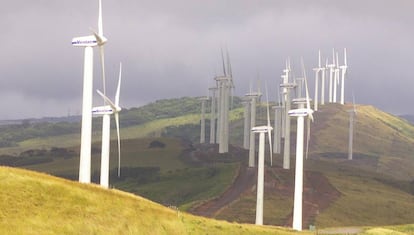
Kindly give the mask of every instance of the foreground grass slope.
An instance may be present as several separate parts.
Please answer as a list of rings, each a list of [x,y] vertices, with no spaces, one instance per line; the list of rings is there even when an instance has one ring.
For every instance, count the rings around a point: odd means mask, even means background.
[[[105,190],[93,185],[85,185],[53,177],[47,175],[19,169],[0,167],[0,177],[2,184],[2,191],[0,195],[0,234],[7,234],[299,234],[286,229],[267,227],[259,227],[251,225],[237,224],[197,217],[168,208],[134,195],[115,190]]]

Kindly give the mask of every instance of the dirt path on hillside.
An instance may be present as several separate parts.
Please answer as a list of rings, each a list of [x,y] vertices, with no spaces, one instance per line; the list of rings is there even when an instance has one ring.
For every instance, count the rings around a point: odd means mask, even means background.
[[[303,201],[303,228],[306,229],[310,225],[314,225],[315,219],[318,214],[322,211],[329,207],[330,204],[340,197],[340,192],[330,184],[327,178],[322,174],[318,172],[305,172],[304,178]],[[293,219],[293,211],[286,219],[285,226],[291,226]],[[293,184],[289,187],[293,195],[294,184]]]
[[[318,172],[305,172],[304,179],[304,193],[303,197],[304,201],[303,208],[303,228],[307,228],[309,225],[314,224],[315,218],[320,212],[329,207],[330,204],[340,197],[340,192],[335,189],[329,182],[327,178]],[[224,193],[217,198],[204,203],[190,211],[190,213],[207,217],[215,217],[219,210],[229,205],[234,201],[239,199],[243,193],[249,190],[249,193],[256,193],[250,190],[256,185],[257,177],[257,168],[249,168],[242,165],[238,175],[233,185]],[[274,193],[288,197],[293,197],[294,191],[294,170],[285,170],[277,167],[271,168],[266,167],[266,176],[275,175],[278,177],[265,177],[265,191]],[[286,217],[284,224],[278,224],[280,225],[289,227],[292,225],[293,209],[292,207],[292,212]]]
[[[190,210],[191,213],[202,216],[207,217],[214,217],[217,212],[222,208],[234,201],[238,199],[242,193],[248,189],[252,188],[256,181],[256,172],[255,168],[249,168],[242,165],[239,171],[239,173],[234,182],[232,186],[229,188],[219,197],[202,204],[194,209]]]

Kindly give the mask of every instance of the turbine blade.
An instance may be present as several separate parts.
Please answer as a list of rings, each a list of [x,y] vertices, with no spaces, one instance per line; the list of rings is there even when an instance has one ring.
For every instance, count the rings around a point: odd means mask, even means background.
[[[309,158],[308,157],[309,146],[310,138],[310,128],[311,122],[310,124],[311,119],[309,118],[307,118],[307,137],[306,150],[305,159]]]
[[[265,80],[265,89],[266,95],[267,107],[266,112],[267,110],[267,126],[270,126],[270,117],[269,106],[268,91],[267,87],[267,83]]]
[[[103,1],[99,0],[99,9],[98,24],[98,32],[99,36],[103,36],[103,30],[102,15],[102,2]]]
[[[122,73],[122,63],[120,62],[119,72],[119,76],[117,89],[115,97],[115,104],[118,108],[119,104],[120,90],[121,83]]]
[[[303,57],[301,60],[302,68],[304,76],[305,87],[306,101],[307,109],[310,110],[310,103],[309,94],[307,80],[306,72],[304,64]]]
[[[225,62],[224,57],[223,50],[221,47],[221,51],[222,63],[224,76],[227,76]]]
[[[228,72],[230,77],[232,78],[232,72],[230,58],[229,53],[227,47],[226,49],[227,62],[227,66]],[[232,84],[233,86],[233,82],[232,80]]]
[[[120,138],[119,121],[119,113],[115,113],[115,117],[117,133],[118,147],[118,177],[120,177],[120,163],[121,159],[120,144]]]
[[[347,53],[345,52],[347,52],[345,47],[344,50],[344,63],[346,67],[347,65]]]
[[[265,89],[267,105],[267,110],[266,108],[267,114],[267,128],[269,144],[270,156],[271,167],[273,165],[272,160],[272,143],[271,130],[270,119],[269,104],[268,91],[267,87],[267,83],[265,80]]]
[[[321,52],[319,49],[318,54],[318,65],[320,69],[321,66]]]
[[[336,54],[336,65],[339,69],[339,60],[338,51]]]
[[[111,107],[115,110],[113,111],[117,110],[117,107],[108,97],[104,95],[101,91],[97,90],[97,92]]]
[[[104,52],[104,48],[103,46],[99,46],[100,52],[101,68],[102,77],[103,87],[103,94],[106,95],[106,84],[105,67],[105,61]]]

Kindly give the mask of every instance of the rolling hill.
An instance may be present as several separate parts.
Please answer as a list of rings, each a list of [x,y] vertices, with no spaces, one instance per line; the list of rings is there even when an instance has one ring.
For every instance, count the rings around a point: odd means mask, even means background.
[[[354,161],[347,161],[348,119],[347,106],[331,104],[322,107],[316,114],[312,129],[309,159],[305,163],[305,187],[304,192],[306,225],[314,225],[318,228],[337,226],[378,226],[404,224],[412,224],[414,216],[414,155],[414,127],[405,120],[366,105],[358,105],[354,136]],[[125,177],[121,179],[112,178],[113,186],[119,189],[137,194],[166,205],[174,205],[183,210],[194,210],[212,199],[219,200],[221,196],[231,192],[246,167],[247,152],[237,147],[242,144],[242,109],[237,106],[231,113],[231,155],[218,155],[214,145],[198,145],[199,120],[197,100],[190,98],[159,101],[141,108],[128,110],[124,115],[128,124],[121,129],[123,159],[122,164]],[[36,158],[49,161],[21,166],[26,168],[76,180],[77,175],[79,134],[70,132],[62,135],[29,137],[18,141],[12,146],[0,148],[0,153],[29,162]],[[293,170],[285,171],[281,169],[281,156],[274,155],[276,166],[266,168],[265,224],[289,226],[291,216],[293,192]],[[243,186],[230,202],[223,205],[208,216],[240,223],[254,223],[255,197],[255,180],[250,183],[240,181]],[[100,128],[95,128],[94,135],[95,145],[92,159],[96,175],[99,167]],[[65,149],[67,153],[75,152],[74,156],[53,156],[52,147]],[[166,147],[159,149],[149,149],[148,145],[154,140],[166,143]],[[295,121],[292,121],[291,149],[295,149]],[[401,231],[412,231],[409,226],[387,228]],[[263,110],[259,108],[258,123],[263,122],[265,117]],[[174,107],[169,112],[163,112],[165,106]],[[116,167],[116,160],[112,159],[111,166]],[[29,155],[40,151],[42,156]],[[294,155],[292,155],[292,166],[294,166]],[[114,141],[112,148],[117,149]],[[179,105],[184,102],[183,109]]]
[[[160,234],[288,234],[298,234],[283,228],[269,227],[258,227],[251,225],[230,223],[223,221],[217,221],[191,215],[180,211],[176,208],[167,208],[143,198],[117,190],[105,190],[95,185],[85,185],[47,175],[19,169],[0,167],[0,176],[2,184],[2,193],[0,193],[0,234],[149,234],[153,235]]]

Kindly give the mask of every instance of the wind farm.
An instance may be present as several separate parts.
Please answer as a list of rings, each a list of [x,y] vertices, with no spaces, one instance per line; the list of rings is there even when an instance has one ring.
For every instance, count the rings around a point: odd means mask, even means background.
[[[399,66],[408,64],[410,54],[396,48],[398,44],[410,51],[408,32],[395,33],[405,27],[409,6],[404,3],[394,3],[401,7],[393,19],[383,16],[372,19],[370,27],[360,19],[361,13],[353,6],[344,7],[343,3],[320,4],[317,0],[311,11],[305,10],[310,3],[269,3],[264,13],[264,4],[230,3],[234,19],[228,18],[229,6],[213,1],[211,5],[177,2],[175,6],[166,2],[163,12],[151,3],[122,3],[97,0],[80,4],[57,3],[53,6],[36,6],[29,2],[24,8],[40,11],[27,24],[33,30],[21,29],[33,36],[33,46],[42,38],[47,45],[43,50],[21,43],[15,16],[30,15],[10,4],[8,18],[1,14],[6,30],[2,51],[6,59],[0,67],[0,78],[7,78],[0,94],[8,102],[0,119],[0,175],[4,186],[0,196],[3,215],[0,225],[0,234],[47,233],[152,234],[413,234],[414,212],[414,122],[407,107],[409,80]],[[390,22],[400,22],[402,27],[393,27],[380,38],[375,32]],[[380,43],[390,32],[400,36],[398,43]],[[55,35],[45,33],[43,28],[57,28]],[[83,58],[73,46],[83,48]],[[91,34],[70,39],[74,35],[85,35],[90,27]],[[359,35],[357,44],[349,35]],[[184,4],[189,10],[177,9]],[[330,17],[327,21],[314,16]],[[66,27],[51,27],[58,23]],[[372,6],[380,12],[382,7]]]

